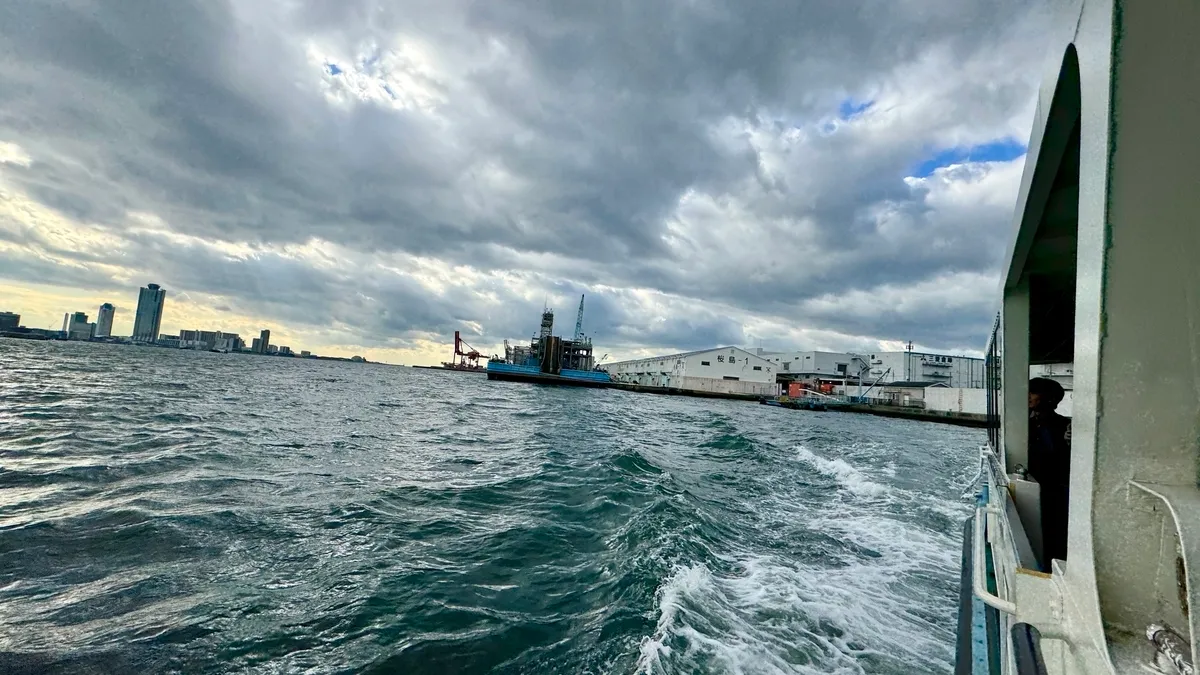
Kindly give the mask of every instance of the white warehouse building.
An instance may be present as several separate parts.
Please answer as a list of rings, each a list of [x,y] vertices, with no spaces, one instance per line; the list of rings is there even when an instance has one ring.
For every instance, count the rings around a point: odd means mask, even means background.
[[[909,351],[868,353],[869,370],[863,373],[863,381],[884,383],[899,382],[936,382],[952,388],[981,388],[985,387],[984,360],[980,358],[934,354]]]
[[[770,396],[778,395],[779,388],[776,382],[778,364],[739,348],[730,346],[677,354],[603,364],[599,368],[605,371],[616,381],[654,387],[672,388],[700,392]]]
[[[868,368],[867,356],[847,353],[814,351],[796,352],[772,352],[756,350],[761,357],[775,364],[777,374],[786,377],[805,379],[814,378],[839,379],[858,378],[862,372]]]
[[[777,374],[784,379],[861,379],[863,383],[922,382],[940,383],[953,388],[984,388],[984,359],[909,351],[878,352],[869,354],[812,351],[802,352],[775,352],[756,350],[759,356],[775,364]]]

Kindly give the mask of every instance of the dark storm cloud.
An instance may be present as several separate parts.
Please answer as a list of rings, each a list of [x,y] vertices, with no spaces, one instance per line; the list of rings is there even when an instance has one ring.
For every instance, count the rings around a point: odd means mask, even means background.
[[[986,303],[923,308],[923,315],[812,309],[810,299],[887,285],[912,285],[952,273],[995,269],[1011,206],[930,202],[937,186],[904,184],[903,177],[940,148],[986,142],[1012,133],[1032,101],[1040,56],[1040,15],[1032,3],[827,3],[787,1],[422,3],[313,0],[294,4],[131,0],[121,3],[12,0],[0,5],[0,141],[16,142],[35,159],[28,168],[0,164],[0,175],[42,204],[124,239],[143,271],[187,289],[223,296],[281,320],[311,322],[322,316],[374,342],[443,334],[475,321],[489,340],[528,335],[537,321],[538,293],[594,298],[593,333],[625,346],[699,347],[745,339],[736,310],[880,339],[911,332],[930,345],[962,345],[989,320]],[[129,212],[153,213],[173,231],[207,240],[278,246],[320,238],[362,254],[409,254],[472,267],[488,286],[491,272],[518,271],[525,292],[499,284],[490,303],[464,286],[448,296],[432,293],[410,275],[337,271],[269,253],[240,259],[128,229]],[[624,294],[630,288],[653,289],[681,298],[661,317]],[[41,267],[13,263],[0,273],[17,279],[44,275]],[[83,263],[102,263],[104,251],[57,251]],[[690,194],[708,199],[705,213],[680,215]],[[847,100],[863,104],[856,119],[838,119]],[[366,85],[386,95],[356,97]]]

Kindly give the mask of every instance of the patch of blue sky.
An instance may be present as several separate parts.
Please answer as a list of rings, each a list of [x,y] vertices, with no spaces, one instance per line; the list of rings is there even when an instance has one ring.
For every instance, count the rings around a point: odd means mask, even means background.
[[[913,169],[911,175],[917,177],[927,177],[939,168],[956,164],[971,162],[1009,161],[1022,157],[1027,151],[1027,145],[1011,137],[1007,137],[990,142],[972,146],[960,146],[940,150],[921,161]]]
[[[839,118],[843,120],[848,120],[860,115],[874,105],[874,100],[864,101],[857,101],[852,98],[847,98],[840,103],[838,113]]]
[[[326,63],[325,65],[327,74],[328,73],[335,76],[340,74],[344,71],[340,67],[333,63]]]

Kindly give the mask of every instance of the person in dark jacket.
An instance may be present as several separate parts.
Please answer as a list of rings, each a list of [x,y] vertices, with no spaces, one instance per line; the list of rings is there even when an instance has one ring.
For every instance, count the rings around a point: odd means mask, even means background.
[[[1066,393],[1058,382],[1045,378],[1035,378],[1029,381],[1029,424],[1028,463],[1029,475],[1040,484],[1041,492],[1041,517],[1043,548],[1042,564],[1044,571],[1050,571],[1050,559],[1067,560],[1067,531],[1069,506],[1070,444],[1070,418],[1057,414],[1056,409]]]

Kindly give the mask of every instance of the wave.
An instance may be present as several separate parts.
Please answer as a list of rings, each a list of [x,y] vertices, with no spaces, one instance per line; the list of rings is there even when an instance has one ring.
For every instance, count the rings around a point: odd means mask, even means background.
[[[796,449],[798,458],[813,467],[820,473],[836,480],[845,490],[858,497],[869,498],[882,496],[888,490],[884,486],[871,480],[861,471],[842,459],[827,459],[815,454],[804,446],[800,444]]]
[[[698,672],[715,672],[763,675],[883,672],[902,673],[943,671],[952,658],[948,645],[951,614],[929,610],[929,598],[914,594],[905,580],[914,565],[942,562],[927,560],[927,548],[912,546],[910,552],[921,549],[913,559],[893,553],[834,569],[823,566],[798,565],[774,556],[747,555],[736,562],[737,574],[715,574],[704,562],[676,567],[660,586],[656,595],[658,618],[653,634],[641,640],[636,670],[639,675],[669,675]]]
[[[201,673],[287,670],[430,673],[824,673],[949,673],[961,519],[968,508],[955,501],[978,440],[957,430],[848,415],[795,415],[782,425],[779,410],[740,402],[547,389],[397,370],[384,379],[359,365],[202,355],[68,343],[10,345],[0,340],[0,367],[21,390],[45,396],[17,410],[47,416],[43,419],[18,419],[0,432],[0,565],[8,575],[0,591],[0,648],[46,651],[45,671],[76,672],[76,656],[140,644],[171,660],[166,667],[115,667],[114,672],[174,670]],[[107,365],[94,376],[52,377],[19,368],[45,363],[49,374],[91,360]],[[45,358],[26,358],[28,349],[44,350]]]

